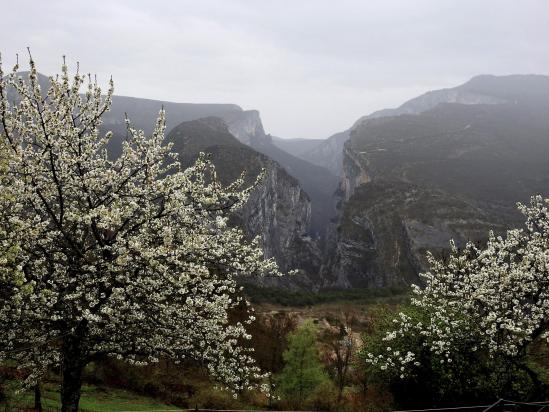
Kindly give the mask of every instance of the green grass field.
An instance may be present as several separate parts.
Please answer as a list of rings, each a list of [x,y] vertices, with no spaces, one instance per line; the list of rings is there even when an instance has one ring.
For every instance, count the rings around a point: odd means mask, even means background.
[[[148,397],[141,396],[128,391],[110,388],[106,389],[90,385],[83,385],[80,403],[80,408],[81,412],[106,412],[139,411],[176,411],[181,409],[163,403]],[[15,383],[8,385],[8,399],[4,402],[0,402],[0,411],[19,411],[32,410],[34,403],[34,395],[32,391],[16,394]],[[60,411],[61,407],[60,403],[58,385],[46,384],[42,388],[42,404],[44,412]]]

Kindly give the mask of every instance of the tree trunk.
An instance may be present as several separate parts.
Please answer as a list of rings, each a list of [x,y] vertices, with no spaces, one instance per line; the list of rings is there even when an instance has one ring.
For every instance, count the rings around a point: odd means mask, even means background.
[[[274,396],[273,391],[274,393],[274,386],[273,382],[272,373],[268,375],[269,388],[268,405],[268,409],[271,410],[273,406],[272,397]]]
[[[37,383],[34,388],[34,408],[35,412],[42,412],[41,395],[40,385],[41,384]]]
[[[62,378],[61,397],[62,407],[61,412],[77,412],[81,393],[82,375],[85,365],[82,339],[74,335],[70,335],[64,338],[63,347]]]

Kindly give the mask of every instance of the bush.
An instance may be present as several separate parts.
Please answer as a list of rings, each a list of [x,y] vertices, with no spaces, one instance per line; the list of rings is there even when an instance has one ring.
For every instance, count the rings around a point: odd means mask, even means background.
[[[307,409],[317,410],[322,411],[332,410],[336,409],[338,396],[338,392],[337,388],[333,382],[329,380],[324,380],[312,390],[305,400],[304,405]]]
[[[514,399],[527,399],[532,395],[534,388],[527,374],[503,357],[491,357],[485,350],[470,351],[475,342],[463,342],[462,346],[456,347],[451,362],[442,354],[438,355],[424,345],[424,337],[414,334],[399,335],[389,342],[384,339],[388,333],[394,330],[396,312],[380,306],[375,312],[369,333],[364,335],[364,345],[360,357],[361,366],[364,370],[369,387],[385,387],[391,392],[398,408],[420,408],[490,403],[499,397]],[[405,372],[397,368],[383,368],[370,362],[369,354],[380,354],[390,352],[400,352],[404,357],[408,350],[416,354],[415,363]],[[429,320],[429,313],[422,309],[412,306],[404,306],[398,311],[406,316],[411,324],[421,322],[425,325]]]

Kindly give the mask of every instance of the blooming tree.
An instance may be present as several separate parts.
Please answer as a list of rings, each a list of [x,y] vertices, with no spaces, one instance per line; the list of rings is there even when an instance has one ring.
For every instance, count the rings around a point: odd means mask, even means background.
[[[235,281],[236,276],[258,274],[278,274],[275,262],[264,259],[257,242],[246,242],[240,229],[227,227],[228,213],[243,204],[251,190],[242,188],[243,178],[224,188],[217,180],[214,169],[205,156],[201,156],[192,167],[182,171],[176,157],[164,143],[164,111],[160,113],[152,136],[146,136],[127,121],[128,135],[119,158],[110,161],[105,148],[112,134],[100,132],[101,116],[109,109],[113,90],[112,80],[105,96],[97,84],[78,72],[70,77],[65,63],[59,76],[50,78],[49,91],[41,90],[35,65],[31,58],[28,80],[18,76],[16,67],[9,74],[0,73],[0,136],[11,152],[0,186],[0,248],[11,251],[9,259],[0,259],[0,359],[14,358],[23,370],[31,371],[26,381],[30,385],[50,367],[60,366],[63,378],[61,392],[63,411],[78,410],[82,372],[86,364],[104,356],[113,356],[134,364],[154,362],[163,357],[175,359],[192,358],[202,361],[213,376],[234,390],[248,389],[261,375],[250,354],[239,342],[249,337],[244,322],[229,323],[228,312],[241,302]]]
[[[414,367],[419,367],[419,354],[412,348],[406,348],[406,343],[415,342],[412,346],[425,348],[442,363],[451,364],[464,347],[474,352],[482,351],[493,358],[506,360],[525,372],[537,383],[536,375],[525,362],[528,348],[532,342],[542,340],[549,341],[549,200],[538,196],[532,198],[529,206],[519,204],[519,208],[526,218],[526,229],[509,230],[504,238],[490,233],[486,247],[480,248],[469,242],[461,252],[452,242],[450,258],[446,261],[438,260],[429,254],[431,270],[421,276],[425,282],[425,288],[413,287],[411,304],[421,313],[428,315],[420,321],[402,312],[394,321],[394,328],[387,332],[383,340],[387,346],[380,353],[364,353],[366,363],[379,366],[383,370],[392,370],[403,378],[414,373]]]

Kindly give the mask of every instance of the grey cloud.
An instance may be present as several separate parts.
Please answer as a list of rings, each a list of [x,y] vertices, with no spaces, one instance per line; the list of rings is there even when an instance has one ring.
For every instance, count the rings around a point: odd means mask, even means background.
[[[387,106],[394,106],[428,89],[453,86],[477,74],[549,73],[549,62],[546,41],[549,36],[549,3],[542,0],[428,0],[406,1],[297,0],[259,1],[255,0],[149,1],[15,1],[1,0],[0,49],[7,63],[12,63],[15,53],[22,53],[30,46],[42,72],[51,73],[58,71],[61,54],[67,54],[71,63],[79,59],[84,70],[95,72],[104,81],[112,74],[119,94],[187,102],[232,102],[260,110],[267,130],[276,135],[291,137],[324,137],[346,128],[362,115]]]

